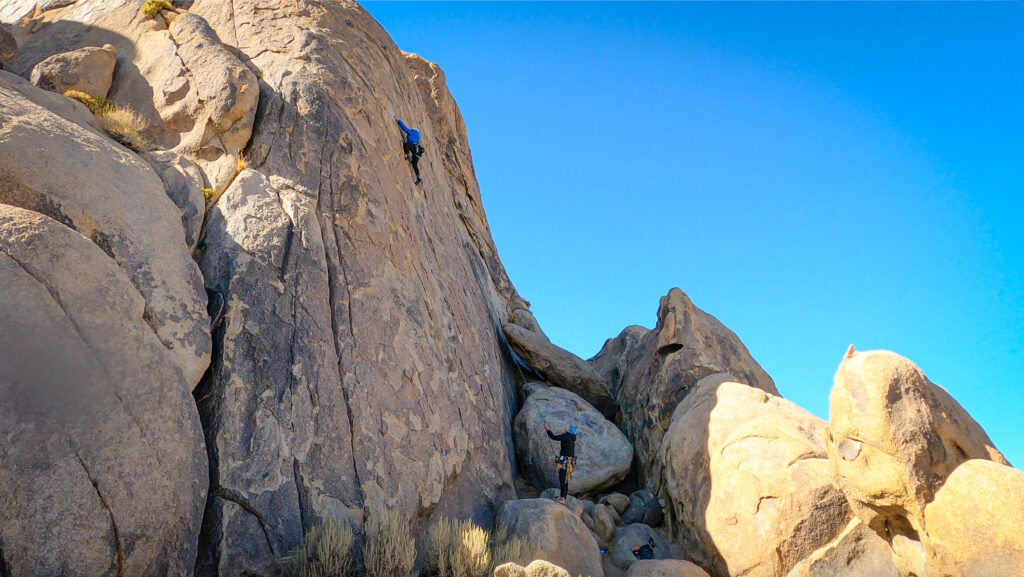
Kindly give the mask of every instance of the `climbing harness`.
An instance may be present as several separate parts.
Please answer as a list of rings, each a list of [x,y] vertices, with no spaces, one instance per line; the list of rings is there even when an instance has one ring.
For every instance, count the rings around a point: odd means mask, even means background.
[[[576,459],[577,458],[573,457],[560,456],[556,458],[556,462],[559,466],[559,468],[566,468],[566,483],[570,482],[576,463]]]

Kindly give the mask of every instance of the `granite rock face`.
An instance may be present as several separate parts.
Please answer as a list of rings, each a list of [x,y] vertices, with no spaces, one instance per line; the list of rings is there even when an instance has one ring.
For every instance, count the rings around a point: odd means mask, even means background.
[[[555,387],[549,387],[530,395],[517,415],[513,426],[516,451],[524,474],[539,488],[558,487],[558,480],[555,459],[559,450],[559,442],[549,438],[544,429],[545,424],[551,426],[553,434],[559,434],[570,425],[578,426],[576,446],[577,465],[568,486],[571,494],[591,493],[615,485],[628,474],[633,456],[632,447],[623,434],[586,401],[572,392]]]
[[[630,326],[618,338],[608,342],[602,352],[588,363],[609,375],[618,375],[618,382],[612,384],[621,415],[618,420],[620,427],[633,444],[636,455],[636,469],[640,480],[650,483],[659,477],[661,467],[658,457],[662,439],[670,424],[675,408],[703,377],[718,373],[730,373],[732,379],[775,395],[779,394],[772,380],[756,362],[735,334],[713,317],[697,308],[681,290],[674,288],[660,302],[655,330],[646,333]]]
[[[93,242],[53,219],[27,210],[0,204],[0,338],[0,542],[5,575],[190,575],[194,564],[203,503],[207,489],[207,462],[200,424],[189,385],[171,352],[163,345],[145,319],[146,303],[126,273]]]
[[[742,575],[753,577],[784,575],[800,561],[832,540],[847,524],[852,514],[844,496],[832,485],[831,471],[824,447],[825,423],[784,399],[746,385],[729,381],[727,375],[714,375],[701,380],[677,408],[661,449],[661,459],[664,464],[661,492],[669,504],[669,524],[687,557],[715,576]]]
[[[845,529],[830,542],[806,557],[790,570],[786,577],[840,577],[845,576],[898,577],[902,576],[894,564],[888,544],[855,517],[849,523]]]
[[[988,459],[1005,465],[1006,461],[993,445],[985,432],[945,390],[929,381],[920,369],[904,357],[885,351],[855,352],[851,346],[837,373],[830,399],[830,431],[826,439],[836,485],[842,490],[854,512],[863,522],[891,545],[897,565],[904,573],[924,574],[928,562],[926,544],[921,541],[926,532],[925,510],[947,478],[956,468],[969,459]]]

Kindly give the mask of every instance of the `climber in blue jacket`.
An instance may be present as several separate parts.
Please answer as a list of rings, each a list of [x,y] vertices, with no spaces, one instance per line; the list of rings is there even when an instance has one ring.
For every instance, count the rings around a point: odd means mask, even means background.
[[[416,176],[416,184],[422,182],[418,166],[419,159],[426,150],[420,144],[420,133],[417,129],[407,127],[401,119],[397,119],[397,123],[405,135],[405,140],[403,144],[403,150],[407,160],[411,162],[413,168]]]

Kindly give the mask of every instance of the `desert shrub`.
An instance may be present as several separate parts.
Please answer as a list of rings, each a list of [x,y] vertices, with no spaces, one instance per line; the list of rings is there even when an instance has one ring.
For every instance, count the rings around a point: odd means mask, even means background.
[[[343,522],[331,519],[313,528],[306,534],[300,547],[292,556],[284,560],[285,573],[289,577],[347,577],[354,575],[353,548],[355,537],[354,532],[350,526]]]
[[[372,515],[367,519],[364,536],[363,554],[367,577],[411,577],[416,557],[416,544],[407,518],[395,511],[389,511],[384,513]]]
[[[483,577],[491,571],[491,554],[489,546],[490,533],[468,520],[452,520],[442,516],[428,531],[425,552],[425,560],[427,572],[442,577]]]
[[[174,10],[173,4],[166,0],[147,0],[142,7],[142,13],[149,18],[154,18],[159,14],[161,10]]]
[[[505,563],[512,562],[525,567],[540,556],[540,551],[536,546],[508,532],[507,528],[499,524],[496,528],[491,538],[491,569]]]
[[[82,91],[74,90],[69,90],[64,92],[63,96],[80,101],[84,104],[95,114],[107,111],[116,108],[113,102],[104,97],[93,96]]]
[[[115,140],[127,147],[138,152],[143,151],[148,147],[148,143],[141,133],[146,127],[145,121],[136,113],[130,109],[114,107],[96,113],[97,126]]]
[[[212,203],[217,193],[216,189],[212,188],[200,188],[202,193],[206,204],[208,205]]]
[[[454,577],[485,577],[491,570],[491,554],[489,546],[489,540],[490,536],[488,532],[469,521],[459,523],[453,563]]]
[[[247,163],[244,157],[239,154],[236,158],[236,172],[240,172],[247,167]]]

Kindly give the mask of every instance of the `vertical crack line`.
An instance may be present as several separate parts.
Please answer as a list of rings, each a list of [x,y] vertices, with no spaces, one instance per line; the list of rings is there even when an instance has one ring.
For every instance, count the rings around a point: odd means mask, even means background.
[[[218,486],[215,490],[211,491],[211,495],[234,503],[253,516],[258,522],[264,535],[267,545],[274,557],[279,556],[273,544],[269,529],[263,517],[255,507],[242,496],[234,491]]]
[[[312,512],[309,501],[309,497],[302,481],[300,464],[298,459],[293,457],[293,474],[296,487],[298,502],[299,506],[300,520],[302,526],[303,534],[307,533],[312,525],[312,521],[309,517]]]
[[[107,513],[111,524],[116,550],[116,555],[117,577],[123,577],[124,573],[125,558],[122,545],[119,528],[109,502],[99,486],[99,482],[92,475],[81,456],[76,450],[74,453],[87,477],[93,486],[100,502],[103,506]]]

